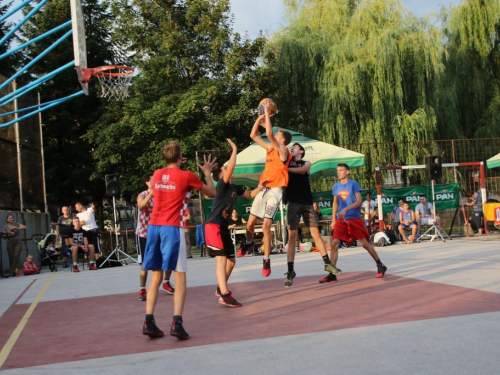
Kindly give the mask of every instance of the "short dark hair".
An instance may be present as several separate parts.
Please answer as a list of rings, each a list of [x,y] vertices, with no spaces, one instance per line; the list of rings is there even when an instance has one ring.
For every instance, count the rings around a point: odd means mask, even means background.
[[[299,148],[302,152],[302,159],[305,155],[305,151],[304,147],[300,144],[296,142],[296,143],[293,144],[292,147],[297,146],[299,146]]]
[[[289,132],[285,130],[281,129],[277,131],[280,132],[281,132],[285,141],[285,146],[287,146],[291,141],[292,140],[292,136],[290,132]]]
[[[343,163],[340,163],[336,166],[339,167],[343,167],[347,169],[348,170],[350,170],[349,166],[347,164]]]
[[[401,201],[405,202],[405,199],[401,197],[397,199],[398,202]]]
[[[217,182],[220,181],[221,176],[220,175],[223,167],[224,166],[217,163],[216,163],[213,168],[212,172],[212,176],[213,180]]]
[[[143,183],[147,183],[150,179],[151,175],[152,177],[154,173],[153,171],[149,171],[149,172],[144,173],[142,178],[143,182]]]
[[[418,196],[420,197],[418,198],[426,198],[426,195],[422,194]]]

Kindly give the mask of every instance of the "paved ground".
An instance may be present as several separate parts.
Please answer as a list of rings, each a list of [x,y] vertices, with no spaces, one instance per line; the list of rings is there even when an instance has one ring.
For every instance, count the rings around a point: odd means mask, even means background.
[[[145,304],[137,299],[139,266],[135,264],[96,271],[43,273],[36,276],[0,279],[0,368],[3,374],[133,374],[157,371],[175,374],[291,374],[497,374],[500,367],[499,345],[500,323],[500,243],[498,239],[475,238],[449,241],[377,248],[381,259],[390,268],[384,279],[376,279],[374,262],[362,248],[341,250],[338,266],[344,271],[335,284],[318,284],[323,274],[319,253],[296,253],[296,277],[292,288],[284,288],[283,283],[286,270],[286,254],[272,257],[272,275],[265,280],[260,274],[262,257],[239,258],[230,285],[235,297],[244,304],[242,308],[233,309],[220,305],[215,295],[214,259],[197,257],[188,261],[188,291],[184,320],[190,339],[182,342],[170,336],[154,340],[141,335]],[[172,295],[161,294],[155,316],[159,327],[168,332],[172,314]]]

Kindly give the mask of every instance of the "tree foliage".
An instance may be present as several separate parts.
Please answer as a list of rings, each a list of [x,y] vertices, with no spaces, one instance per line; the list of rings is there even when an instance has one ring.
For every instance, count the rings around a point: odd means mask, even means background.
[[[282,99],[297,110],[288,112],[293,116],[288,121],[307,134],[330,143],[345,144],[358,144],[377,143],[360,149],[366,156],[367,170],[370,174],[374,166],[397,164],[423,163],[424,151],[414,142],[433,139],[436,125],[435,107],[438,102],[438,82],[443,66],[441,60],[443,52],[439,31],[424,19],[420,19],[405,9],[399,0],[348,1],[344,0],[305,0],[288,2],[291,24],[272,41],[272,51],[277,56],[275,68],[282,84]],[[410,146],[397,150],[395,157],[386,142],[394,140],[410,142]],[[286,93],[293,93],[288,102]],[[301,100],[300,95],[304,95],[305,100]]]
[[[91,154],[92,146],[83,137],[104,112],[104,102],[95,95],[95,87],[91,84],[91,96],[82,96],[59,105],[43,113],[45,161],[47,180],[48,202],[54,204],[66,204],[90,197],[97,200],[104,195],[104,177],[92,176],[95,164]],[[86,27],[88,58],[88,66],[93,67],[119,63],[120,54],[113,47],[110,35],[112,32],[113,18],[107,1],[83,0],[82,5]],[[71,19],[69,0],[54,0],[49,2],[23,26],[21,40],[26,41],[54,28]],[[41,101],[46,102],[67,96],[81,90],[75,70],[67,69],[40,87]],[[29,70],[33,79],[44,75],[74,60],[72,38],[69,37]],[[65,33],[65,29],[28,47],[25,64],[37,56]],[[24,14],[33,8],[27,7]]]
[[[227,149],[226,138],[231,138],[242,148],[250,143],[249,133],[255,117],[249,109],[255,108],[271,83],[267,68],[257,65],[266,40],[262,37],[250,41],[232,33],[228,1],[204,0],[191,0],[179,1],[169,0],[149,2],[120,0],[114,3],[113,8],[116,14],[117,33],[115,38],[125,45],[137,74],[130,89],[130,98],[122,103],[111,102],[98,124],[87,137],[90,141],[98,145],[94,152],[98,174],[114,172],[120,174],[125,197],[130,198],[143,188],[140,178],[144,172],[164,166],[161,155],[161,148],[166,141],[175,139],[180,141],[184,155],[188,156],[190,169],[195,169],[194,159],[197,150],[214,150]]]

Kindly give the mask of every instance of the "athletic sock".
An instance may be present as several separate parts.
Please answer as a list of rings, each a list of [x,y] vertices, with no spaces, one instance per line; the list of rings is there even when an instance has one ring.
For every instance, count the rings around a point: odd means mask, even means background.
[[[245,244],[248,245],[249,245],[253,242],[251,241],[250,241],[246,240]]]
[[[325,264],[329,264],[331,263],[329,257],[327,253],[326,255],[322,257],[323,260]]]
[[[89,264],[94,264],[94,261],[90,261]]]
[[[141,286],[140,289],[142,290],[146,290],[146,287],[145,286]]]
[[[287,262],[288,268],[288,272],[290,273],[294,271],[294,262]]]
[[[264,256],[263,258],[264,260],[268,260],[271,258],[267,256]]]
[[[379,258],[376,262],[377,265],[382,265],[382,263],[380,259]]]
[[[77,263],[75,262],[72,264],[75,266],[77,266]]]

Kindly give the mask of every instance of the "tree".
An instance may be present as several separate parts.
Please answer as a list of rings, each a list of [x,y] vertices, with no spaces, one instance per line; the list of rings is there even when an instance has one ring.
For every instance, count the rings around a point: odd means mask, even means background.
[[[233,34],[230,26],[229,1],[205,0],[192,0],[180,1],[168,0],[151,2],[119,0],[113,4],[117,26],[116,38],[120,43],[128,45],[127,51],[137,72],[130,90],[130,98],[122,103],[112,101],[96,127],[90,132],[88,139],[97,145],[93,156],[97,163],[97,175],[113,172],[120,174],[123,194],[127,199],[133,196],[143,187],[139,178],[147,171],[164,166],[160,149],[167,140],[175,139],[180,141],[184,155],[188,157],[190,169],[195,169],[194,157],[197,150],[214,150],[226,149],[226,138],[231,138],[238,146],[243,147],[250,143],[249,132],[256,116],[248,109],[256,107],[271,81],[267,68],[259,66],[257,62],[263,50],[265,39],[260,37],[253,41],[241,38],[240,34]],[[219,153],[220,161],[224,162],[224,153]]]
[[[305,0],[300,2],[291,0],[287,2],[291,23],[272,41],[272,50],[276,57],[275,67],[281,90],[278,95],[285,104],[292,116],[286,120],[308,135],[334,144],[366,144],[358,150],[366,155],[366,174],[360,179],[365,183],[369,178],[373,167],[395,163],[401,165],[422,163],[426,152],[418,145],[417,141],[433,139],[436,126],[435,106],[437,102],[438,81],[442,70],[441,56],[443,52],[439,30],[406,10],[400,0],[330,0]],[[398,148],[394,157],[388,145],[383,142],[394,141],[408,142],[405,147]]]
[[[18,55],[13,54],[6,58],[0,60],[0,73],[10,77],[16,70],[16,66],[19,58]],[[12,29],[13,25],[11,22],[5,22],[0,23],[0,39],[4,38],[7,33]],[[10,50],[11,42],[16,38],[14,37],[8,40],[0,46],[0,55],[4,54]],[[9,10],[12,5],[12,0],[6,4],[0,6],[0,17],[4,16]]]
[[[93,176],[95,165],[91,152],[93,146],[83,137],[104,112],[105,104],[95,93],[95,85],[91,83],[91,93],[88,97],[82,96],[59,105],[43,113],[46,176],[53,177],[47,179],[48,202],[52,204],[73,203],[77,200],[88,198],[97,201],[104,195],[104,176]],[[86,27],[88,58],[88,66],[93,67],[118,63],[121,55],[115,49],[110,36],[113,31],[113,17],[109,10],[109,1],[83,0],[82,5]],[[69,2],[65,0],[53,0],[45,5],[22,29],[23,40],[31,39],[71,19]],[[40,87],[41,101],[45,102],[61,98],[81,90],[75,71],[70,68]],[[74,60],[72,40],[70,36],[29,71],[34,79],[42,76]],[[46,38],[30,46],[27,51],[27,62],[37,56],[68,30],[62,30],[50,38]],[[25,12],[30,11],[30,6]]]
[[[443,32],[446,39],[445,47],[446,53],[443,58],[445,69],[441,86],[441,105],[438,114],[438,122],[443,125],[439,127],[439,136],[443,138],[482,137],[500,137],[500,119],[498,115],[500,108],[500,82],[499,78],[500,64],[500,3],[496,0],[467,0],[458,7],[443,10],[442,15]],[[455,124],[455,126],[445,126],[445,125]]]

